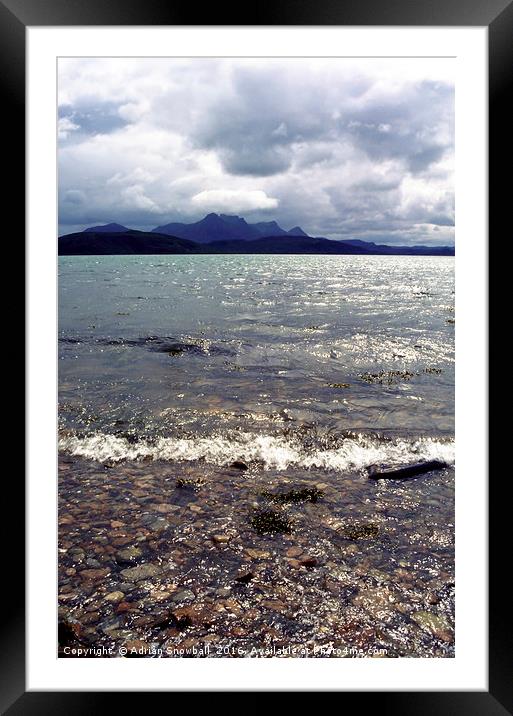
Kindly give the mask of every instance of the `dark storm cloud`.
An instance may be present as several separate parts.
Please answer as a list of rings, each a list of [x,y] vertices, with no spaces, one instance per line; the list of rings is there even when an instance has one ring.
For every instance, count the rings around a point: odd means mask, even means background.
[[[220,147],[220,158],[226,171],[231,174],[236,175],[242,175],[260,177],[265,177],[284,172],[290,167],[291,161],[290,153],[283,148],[274,146],[262,147],[259,149],[253,137],[253,143],[242,145],[238,148],[234,147],[229,148],[225,147]]]
[[[263,83],[261,71],[257,68],[235,68],[233,80],[233,91],[227,96],[216,98],[192,129],[191,136],[198,147],[218,150],[221,161],[228,172],[239,175],[268,176],[286,171],[292,164],[295,154],[295,145],[326,139],[335,142],[340,135],[332,115],[342,101],[327,90],[323,83],[308,82],[306,86],[301,86],[301,75],[293,69],[286,72],[277,67],[275,72],[270,72]],[[362,92],[369,84],[358,83],[358,91]],[[356,94],[355,86],[350,94]]]
[[[453,142],[452,131],[445,135],[439,131],[453,115],[452,88],[442,83],[425,82],[404,91],[400,97],[376,97],[355,108],[354,103],[364,95],[370,84],[358,81],[353,88],[349,79],[343,86],[325,86],[311,81],[302,87],[300,80],[291,83],[290,75],[271,74],[263,84],[260,72],[253,70],[237,71],[234,83],[236,91],[230,98],[222,97],[211,105],[192,132],[192,137],[199,147],[218,150],[225,169],[230,173],[267,176],[285,171],[294,162],[296,145],[317,142],[333,143],[352,142],[373,160],[394,159],[402,160],[408,169],[416,173],[424,170],[440,159]],[[308,154],[302,153],[301,166],[308,166]],[[315,163],[320,160],[314,153],[309,161]],[[324,149],[324,160],[330,156]]]
[[[444,84],[431,82],[423,82],[412,88],[401,97],[372,102],[363,109],[346,115],[342,120],[344,127],[361,149],[373,159],[381,159],[394,158],[403,160],[409,169],[415,173],[422,171],[441,158],[446,150],[453,146],[452,118],[454,109],[452,88]]]

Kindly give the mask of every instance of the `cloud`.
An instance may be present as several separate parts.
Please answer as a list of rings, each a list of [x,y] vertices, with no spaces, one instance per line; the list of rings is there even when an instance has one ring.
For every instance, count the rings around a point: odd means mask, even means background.
[[[389,242],[448,242],[454,237],[454,62],[450,60],[317,59],[93,58],[59,60],[59,218],[62,230],[111,220],[141,229],[172,221],[196,221],[209,211],[249,214],[252,221],[275,219],[286,228],[300,224],[310,235],[368,239],[388,237]]]
[[[68,204],[75,206],[83,205],[86,201],[86,195],[82,190],[77,190],[69,189],[64,192],[63,201]]]
[[[220,189],[203,191],[193,196],[191,200],[193,204],[206,211],[224,212],[238,212],[274,209],[278,207],[279,202],[276,198],[268,197],[264,191],[258,190],[249,191]]]
[[[125,126],[127,122],[123,116],[117,103],[103,101],[99,103],[89,99],[81,102],[74,107],[66,106],[59,108],[59,128],[64,127],[64,133],[59,139],[67,139],[71,128],[75,133],[73,140],[80,139],[85,135],[95,135],[111,133]]]
[[[156,202],[145,194],[144,186],[140,185],[132,185],[126,187],[122,190],[121,195],[124,204],[130,208],[133,209],[151,212],[153,214],[161,214],[162,210]]]
[[[79,129],[79,125],[75,123],[67,117],[60,117],[58,120],[58,136],[59,140],[67,139],[70,133]]]

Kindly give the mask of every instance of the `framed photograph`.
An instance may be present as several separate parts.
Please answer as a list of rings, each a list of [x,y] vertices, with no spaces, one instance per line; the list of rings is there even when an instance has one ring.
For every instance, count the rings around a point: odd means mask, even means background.
[[[26,490],[13,484],[13,501],[26,505],[26,573],[18,520],[10,529],[9,582],[19,593],[3,627],[4,712],[11,713],[88,713],[101,707],[102,691],[335,691],[388,700],[398,713],[513,714],[505,596],[496,586],[505,520],[488,479],[487,410],[488,213],[499,224],[506,208],[505,185],[496,179],[509,158],[505,85],[511,70],[512,3],[361,4],[356,8],[275,4],[254,18],[207,12],[198,25],[191,9],[136,2],[90,3],[1,1],[7,135],[27,156],[12,167],[13,233],[21,233],[19,216],[26,215],[28,440]]]

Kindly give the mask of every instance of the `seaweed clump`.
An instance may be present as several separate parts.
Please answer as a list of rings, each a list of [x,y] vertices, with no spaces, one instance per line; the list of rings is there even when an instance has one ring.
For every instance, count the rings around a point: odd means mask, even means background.
[[[261,492],[262,497],[276,504],[291,504],[307,502],[317,503],[323,494],[322,491],[315,487],[306,487],[297,489],[291,489],[284,492],[279,492],[275,493],[267,490]]]
[[[378,526],[372,523],[367,523],[369,524],[355,525],[344,527],[341,531],[341,535],[346,539],[353,540],[374,538],[379,534],[379,530]]]
[[[272,534],[290,534],[292,529],[292,523],[290,519],[284,515],[273,510],[262,510],[255,513],[251,519],[251,524],[255,530],[259,535]]]
[[[175,484],[177,488],[182,489],[187,489],[195,491],[199,491],[204,484],[204,480],[201,478],[178,478]]]
[[[360,376],[362,380],[370,384],[375,384],[373,383],[391,385],[404,381],[408,381],[415,375],[413,372],[406,370],[402,371],[396,370],[391,370],[389,371],[381,371],[378,373],[365,373]]]

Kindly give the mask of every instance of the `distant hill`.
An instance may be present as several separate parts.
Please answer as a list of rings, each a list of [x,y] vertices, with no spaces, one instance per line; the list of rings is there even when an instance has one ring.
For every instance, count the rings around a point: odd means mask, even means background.
[[[124,232],[131,231],[126,227],[116,223],[108,223],[108,224],[91,227],[84,229],[84,233],[103,233]]]
[[[276,221],[254,223],[250,224],[243,217],[222,214],[210,213],[198,222],[189,224],[176,222],[157,227],[152,231],[162,234],[170,235],[194,241],[203,244],[210,243],[214,241],[230,241],[234,240],[249,241],[262,237],[274,236],[307,235],[299,226],[290,231],[286,231],[280,227]]]
[[[214,241],[210,243],[200,243],[178,237],[148,232],[129,230],[121,232],[92,231],[69,234],[60,237],[58,243],[58,255],[177,254],[302,254],[325,255],[415,255],[448,256],[454,255],[454,247],[398,246],[378,245],[372,242],[354,241],[336,241],[299,235],[291,236],[287,233],[278,236],[262,237],[251,240],[239,239]]]
[[[247,242],[234,241],[230,242],[226,241],[213,242],[204,248],[209,249],[209,253],[285,254],[352,255],[438,255],[447,256],[454,255],[454,247],[398,246],[378,245],[372,242],[354,241],[339,241],[303,236],[292,236],[267,237]]]
[[[127,230],[123,232],[110,232],[102,231],[96,232],[88,231],[61,236],[58,241],[58,255],[107,255],[136,254],[174,254],[197,253],[198,244],[178,238],[160,235],[149,232],[141,232],[133,230]]]
[[[452,256],[455,252],[454,247],[448,246],[444,246],[438,247],[418,245],[410,246],[399,246],[380,244],[358,240],[344,240],[337,243],[349,245],[362,249],[364,253],[383,255],[441,255]]]
[[[369,253],[362,248],[323,238],[316,238],[301,236],[276,236],[272,237],[264,237],[250,241],[218,241],[208,244],[209,253],[252,254],[332,254],[336,255],[351,254],[360,254]]]

